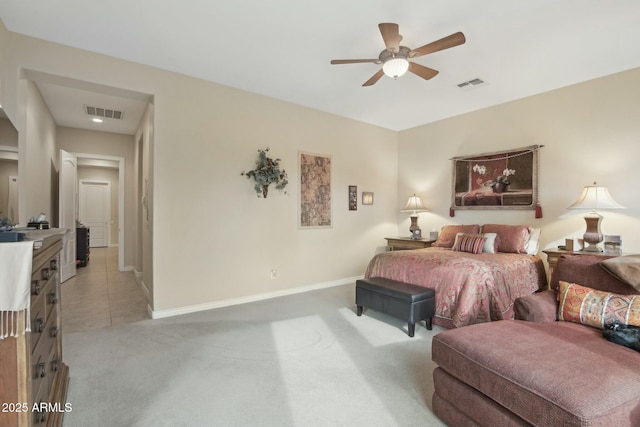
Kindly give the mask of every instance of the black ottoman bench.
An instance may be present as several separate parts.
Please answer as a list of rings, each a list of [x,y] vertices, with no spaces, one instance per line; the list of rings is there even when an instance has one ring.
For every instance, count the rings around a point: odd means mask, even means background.
[[[380,277],[374,277],[366,279],[360,279],[356,281],[356,295],[357,315],[361,317],[364,307],[378,311],[408,322],[408,335],[413,338],[415,330],[415,323],[425,319],[427,329],[432,330],[432,318],[435,313],[435,290]]]

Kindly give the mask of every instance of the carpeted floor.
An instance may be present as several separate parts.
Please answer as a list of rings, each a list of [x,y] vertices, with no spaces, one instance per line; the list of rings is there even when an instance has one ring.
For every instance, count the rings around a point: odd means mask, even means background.
[[[73,410],[64,416],[64,426],[310,426],[444,426],[431,412],[432,381],[431,337],[442,328],[427,331],[423,323],[417,325],[414,339],[406,335],[406,323],[367,309],[361,318],[355,315],[354,285],[344,285],[322,290],[158,320],[149,320],[88,331],[66,333],[63,338],[64,359],[70,368],[70,383],[67,399]]]

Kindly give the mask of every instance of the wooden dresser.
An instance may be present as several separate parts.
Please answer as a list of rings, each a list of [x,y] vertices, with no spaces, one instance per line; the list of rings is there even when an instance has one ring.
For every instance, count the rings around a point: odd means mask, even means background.
[[[33,250],[30,309],[31,331],[16,337],[8,337],[0,340],[0,426],[61,426],[64,412],[71,410],[70,404],[65,404],[69,374],[69,370],[62,357],[62,340],[60,322],[60,285],[58,268],[59,262],[59,254],[62,248],[62,233],[54,229],[35,233],[28,237],[38,239],[34,248],[41,242],[41,247]]]

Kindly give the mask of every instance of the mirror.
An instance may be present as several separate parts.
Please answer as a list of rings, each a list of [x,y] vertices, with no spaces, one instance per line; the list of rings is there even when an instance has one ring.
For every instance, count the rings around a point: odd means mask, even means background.
[[[19,223],[18,200],[19,187],[18,176],[18,132],[0,106],[0,217],[7,218],[14,224]]]

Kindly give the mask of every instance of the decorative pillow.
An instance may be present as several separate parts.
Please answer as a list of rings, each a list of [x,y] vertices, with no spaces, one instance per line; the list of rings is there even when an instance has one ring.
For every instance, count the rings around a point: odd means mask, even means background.
[[[476,254],[482,253],[484,245],[487,239],[487,238],[482,235],[478,234],[471,234],[457,233],[454,244],[452,248],[453,251],[466,252]]]
[[[616,322],[624,324],[640,326],[640,295],[621,295],[597,290],[572,283],[560,281],[558,291],[558,319],[586,325],[601,329],[606,325]]]
[[[603,269],[622,282],[628,284],[640,292],[640,255],[628,255],[630,256],[625,256],[610,258],[603,261],[600,264]]]
[[[498,250],[499,245],[500,241],[500,237],[495,233],[485,233],[481,234],[486,238],[483,248],[483,252],[495,254]]]
[[[446,225],[442,227],[440,234],[437,240],[431,246],[438,247],[442,247],[451,248],[455,241],[456,233],[477,234],[480,232],[480,226],[477,224],[473,225]]]
[[[529,240],[531,233],[531,226],[515,225],[485,224],[483,227],[483,233],[496,233],[500,238],[500,242],[498,248],[498,252],[513,253],[527,253],[526,245]]]

